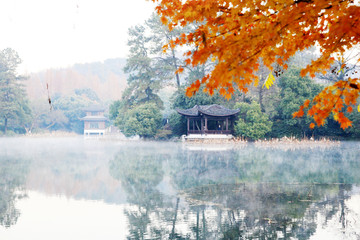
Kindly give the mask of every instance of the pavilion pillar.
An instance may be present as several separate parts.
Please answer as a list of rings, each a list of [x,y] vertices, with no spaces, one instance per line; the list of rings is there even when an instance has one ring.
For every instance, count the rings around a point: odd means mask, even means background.
[[[209,129],[207,127],[207,117],[205,117],[205,130]]]
[[[187,119],[187,132],[189,135],[190,125],[190,121],[188,117]]]
[[[228,118],[226,118],[226,131],[228,131]]]
[[[204,129],[204,120],[202,116],[200,120],[201,120],[201,133],[203,133]]]

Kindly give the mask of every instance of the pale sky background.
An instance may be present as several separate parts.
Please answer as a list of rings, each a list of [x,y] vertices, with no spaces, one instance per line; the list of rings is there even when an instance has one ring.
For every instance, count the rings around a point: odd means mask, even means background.
[[[102,61],[109,58],[126,57],[128,52],[127,41],[129,27],[142,23],[154,13],[155,4],[145,0],[30,0],[0,0],[0,27],[1,31],[0,50],[9,47],[17,51],[23,63],[18,73],[29,73],[51,68],[67,67],[77,63],[83,63],[97,61]]]

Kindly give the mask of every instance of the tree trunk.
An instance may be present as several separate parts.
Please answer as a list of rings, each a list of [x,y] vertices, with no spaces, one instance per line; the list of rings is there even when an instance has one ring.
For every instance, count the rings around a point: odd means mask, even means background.
[[[259,101],[260,107],[262,112],[265,112],[265,108],[263,102],[263,92],[264,94],[263,89],[260,85],[259,90]]]
[[[340,216],[339,223],[340,221],[344,230],[346,226],[346,222],[345,205],[344,201],[345,196],[344,191],[344,183],[343,185],[342,181],[338,181],[342,183],[342,184],[339,185],[339,190],[338,195],[340,203],[341,211],[340,210],[341,214]]]
[[[26,134],[29,134],[30,128],[27,128],[27,127],[23,125],[23,127],[26,132]]]
[[[196,225],[196,240],[199,240],[199,209],[197,209]]]
[[[203,217],[202,215],[203,226],[203,230],[202,233],[203,231],[202,238],[203,239],[205,239],[206,235],[206,221],[204,209],[202,209],[202,213]]]
[[[5,117],[4,130],[4,134],[8,133],[7,132],[8,119]]]
[[[57,122],[52,122],[51,124],[44,128],[48,129],[55,125],[56,123]]]
[[[175,55],[174,49],[172,49],[172,53],[173,63],[176,70],[178,69],[177,63]],[[176,81],[178,89],[180,89],[180,78],[178,73],[174,74],[176,75]]]
[[[173,222],[172,231],[170,239],[174,239],[175,237],[175,226],[177,218],[177,214],[179,202],[179,200],[181,199],[177,198],[175,212]]]

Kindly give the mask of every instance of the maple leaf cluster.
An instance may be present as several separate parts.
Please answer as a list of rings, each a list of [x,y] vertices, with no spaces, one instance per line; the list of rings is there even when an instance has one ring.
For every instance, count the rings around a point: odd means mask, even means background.
[[[188,45],[194,46],[196,50],[186,52],[186,64],[194,66],[203,64],[209,59],[216,61],[216,65],[210,74],[190,85],[187,89],[187,95],[191,96],[197,92],[202,84],[210,95],[217,89],[225,98],[230,98],[234,91],[234,86],[246,93],[249,85],[253,83],[257,85],[258,79],[255,73],[259,70],[259,58],[272,71],[274,63],[287,70],[286,62],[298,51],[317,45],[321,52],[321,56],[301,71],[302,77],[308,74],[313,78],[317,72],[325,72],[334,61],[333,53],[343,53],[348,49],[360,42],[360,6],[350,0],[211,0],[151,0],[158,3],[156,10],[161,17],[162,22],[168,26],[170,30],[179,26],[185,26],[196,21],[197,27],[193,32],[185,34],[170,42],[169,47]],[[352,124],[343,116],[342,112],[345,105],[357,103],[354,99],[359,93],[359,89],[349,88],[350,84],[357,84],[356,79],[345,79],[323,90],[314,100],[314,104],[309,113],[318,125],[322,125],[331,112],[335,118],[344,129]],[[301,116],[307,104],[304,104],[295,116]]]
[[[299,111],[294,113],[292,117],[302,117],[304,114],[304,109],[310,108],[309,109],[307,113],[308,115],[313,117],[317,125],[321,126],[325,124],[325,119],[329,117],[330,114],[333,114],[333,119],[340,123],[340,127],[344,129],[351,126],[351,121],[346,117],[342,111],[345,107],[347,112],[352,112],[353,110],[351,105],[355,105],[357,100],[359,96],[359,92],[360,84],[355,80],[350,79],[346,81],[342,80],[337,82],[333,85],[327,87],[316,96],[314,97],[313,101],[313,105],[309,108],[310,102],[310,100],[306,100],[302,106],[301,105]],[[309,128],[314,128],[316,124],[311,123]]]

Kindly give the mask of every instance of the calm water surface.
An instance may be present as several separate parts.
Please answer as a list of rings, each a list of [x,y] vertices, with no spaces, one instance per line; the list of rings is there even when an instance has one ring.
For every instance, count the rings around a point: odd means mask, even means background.
[[[284,147],[266,148],[250,144],[234,149],[228,146],[189,146],[179,143],[121,142],[86,140],[79,138],[49,139],[31,138],[0,138],[0,239],[208,239],[360,239],[360,143],[343,143],[339,146],[313,147],[294,149]]]

